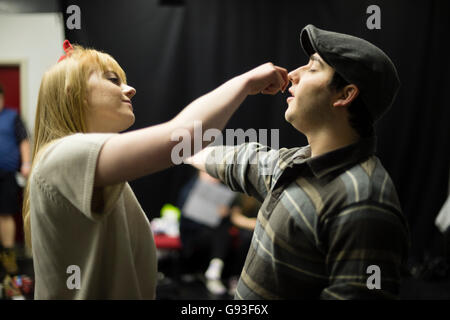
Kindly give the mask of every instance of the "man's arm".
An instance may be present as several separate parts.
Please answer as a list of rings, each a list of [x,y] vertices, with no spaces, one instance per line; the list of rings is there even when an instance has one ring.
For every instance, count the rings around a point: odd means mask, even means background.
[[[185,132],[190,144],[194,146],[194,123],[200,121],[204,131],[215,127],[221,131],[231,116],[247,96],[259,93],[275,94],[280,90],[284,90],[289,83],[286,70],[268,63],[230,80],[211,92],[199,98],[190,104],[169,122],[143,129],[117,135],[108,140],[104,145],[99,155],[95,178],[95,186],[104,186],[134,179],[166,168],[172,165],[171,151],[179,141],[173,141],[172,136],[181,132]],[[202,140],[202,148],[208,143]],[[191,155],[183,155],[187,157]]]
[[[394,299],[398,298],[402,264],[406,262],[409,243],[407,227],[393,209],[383,207],[378,204],[368,202],[363,204],[358,204],[348,207],[338,214],[325,220],[322,231],[319,237],[325,246],[326,255],[326,267],[329,277],[329,286],[322,291],[321,299]]]
[[[256,143],[245,143],[238,146],[224,146],[208,147],[191,157],[185,160],[185,163],[190,164],[200,170],[205,171],[212,176],[220,180],[234,191],[245,193],[256,198],[261,202],[263,201],[271,187],[274,176],[280,155],[287,149],[273,150],[266,146]]]

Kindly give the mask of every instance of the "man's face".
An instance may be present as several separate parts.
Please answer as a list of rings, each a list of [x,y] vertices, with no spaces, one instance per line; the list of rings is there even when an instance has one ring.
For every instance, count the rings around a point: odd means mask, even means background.
[[[306,134],[312,130],[315,130],[326,124],[332,114],[332,105],[334,92],[328,87],[334,73],[334,69],[330,66],[315,52],[310,58],[309,63],[289,73],[289,78],[292,84],[289,90],[292,96],[287,99],[288,107],[285,113],[285,119],[301,132]]]

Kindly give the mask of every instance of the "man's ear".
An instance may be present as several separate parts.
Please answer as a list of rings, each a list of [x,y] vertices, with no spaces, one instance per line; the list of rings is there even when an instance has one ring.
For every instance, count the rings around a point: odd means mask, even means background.
[[[355,100],[359,94],[359,90],[357,86],[353,84],[349,84],[342,88],[337,95],[337,100],[333,103],[333,107],[347,107],[349,106],[351,102]]]

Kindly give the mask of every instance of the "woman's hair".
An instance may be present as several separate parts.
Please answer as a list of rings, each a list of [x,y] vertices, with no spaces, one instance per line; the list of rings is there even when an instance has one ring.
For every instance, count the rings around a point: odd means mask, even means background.
[[[87,83],[90,75],[94,72],[103,72],[111,71],[115,72],[124,84],[126,81],[126,77],[124,72],[117,62],[108,54],[92,49],[87,49],[75,44],[70,54],[47,71],[42,78],[39,92],[35,119],[33,148],[32,153],[32,169],[43,149],[50,143],[62,137],[81,132],[86,134],[87,130],[86,119],[88,107],[87,102]],[[27,245],[31,248],[30,212],[29,181],[24,191],[23,213],[25,238]]]
[[[374,126],[372,118],[360,95],[358,95],[355,100],[351,102],[350,106],[348,107],[349,121],[350,126],[354,129],[361,138],[366,138],[374,135]],[[328,86],[334,90],[339,90],[343,88],[349,84],[339,73],[335,72],[332,79]]]

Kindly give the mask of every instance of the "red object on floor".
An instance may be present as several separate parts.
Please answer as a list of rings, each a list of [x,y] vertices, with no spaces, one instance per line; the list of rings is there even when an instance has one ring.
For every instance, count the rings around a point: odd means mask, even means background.
[[[177,250],[181,249],[181,242],[179,237],[173,237],[163,234],[156,234],[155,236],[154,234],[155,244],[157,249],[175,249]]]

